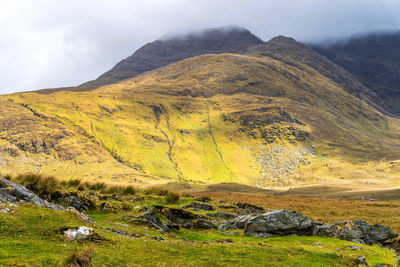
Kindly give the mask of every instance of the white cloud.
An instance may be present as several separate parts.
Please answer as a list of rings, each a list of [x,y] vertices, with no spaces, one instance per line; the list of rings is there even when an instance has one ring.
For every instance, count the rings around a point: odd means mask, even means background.
[[[55,87],[76,85],[95,78],[112,67],[115,63],[131,54],[142,45],[168,33],[217,26],[236,25],[245,27],[265,40],[280,34],[291,36],[303,41],[318,40],[343,36],[361,32],[386,29],[399,29],[400,4],[399,0],[334,0],[217,0],[104,0],[71,0],[67,1],[55,0],[0,0],[0,93]]]

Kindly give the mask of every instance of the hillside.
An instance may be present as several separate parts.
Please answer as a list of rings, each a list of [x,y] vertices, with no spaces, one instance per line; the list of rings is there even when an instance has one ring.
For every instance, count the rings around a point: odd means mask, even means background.
[[[360,36],[356,36],[352,38],[323,44],[314,44],[313,48],[323,55],[353,74],[366,86],[371,89],[382,98],[386,106],[388,106],[392,112],[399,116],[400,112],[400,32],[384,32],[382,33],[374,33]]]
[[[1,97],[1,171],[14,173],[31,171],[55,175],[63,179],[77,178],[122,183],[154,183],[170,181],[188,181],[194,183],[234,182],[264,186],[292,186],[323,183],[343,183],[355,186],[398,187],[397,160],[400,156],[399,121],[383,114],[353,95],[364,88],[341,68],[330,62],[317,57],[305,47],[287,38],[278,38],[246,54],[211,54],[192,57],[120,82],[108,85],[89,92],[57,92],[52,94],[20,93]],[[287,51],[284,58],[278,52],[260,53],[260,48],[281,46]],[[312,62],[321,62],[329,67],[322,70]],[[359,95],[376,102],[373,94]],[[309,60],[296,57],[300,54],[309,55]],[[360,185],[360,179],[369,179]]]

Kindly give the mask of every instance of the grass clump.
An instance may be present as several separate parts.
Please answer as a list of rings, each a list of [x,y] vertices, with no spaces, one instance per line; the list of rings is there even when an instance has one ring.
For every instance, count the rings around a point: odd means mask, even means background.
[[[91,266],[91,261],[94,255],[93,252],[93,246],[89,246],[81,250],[77,250],[73,252],[69,258],[67,260],[66,266],[69,267],[87,267]]]
[[[137,193],[137,189],[135,187],[131,186],[126,186],[123,191],[122,193],[125,195],[135,195]]]
[[[180,199],[180,195],[177,193],[169,191],[165,196],[165,202],[168,204],[174,204],[178,203]]]
[[[13,179],[11,180],[13,180],[20,184],[24,186],[35,193],[40,197],[44,199],[50,199],[52,193],[54,193],[58,188],[59,190],[60,183],[55,177],[51,176],[47,176],[39,174],[35,174],[29,173],[31,174],[25,174],[19,175]]]
[[[154,195],[163,196],[167,195],[170,191],[169,190],[162,187],[148,187],[144,189],[143,192],[146,195]]]

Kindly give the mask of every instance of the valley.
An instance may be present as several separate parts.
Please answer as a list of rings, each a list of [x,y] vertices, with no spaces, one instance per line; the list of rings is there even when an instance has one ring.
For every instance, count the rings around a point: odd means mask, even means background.
[[[380,86],[395,92],[395,86],[378,85],[375,75],[367,78],[328,53],[328,49],[343,53],[338,47],[320,47],[307,45],[285,36],[278,36],[265,42],[244,28],[230,27],[210,29],[185,36],[167,36],[145,45],[96,79],[75,87],[54,88],[0,95],[0,238],[0,266],[163,266],[169,264],[180,266],[265,266],[268,258],[268,266],[396,266],[400,251],[399,234],[400,176],[400,120],[397,115],[396,99],[379,90]]]

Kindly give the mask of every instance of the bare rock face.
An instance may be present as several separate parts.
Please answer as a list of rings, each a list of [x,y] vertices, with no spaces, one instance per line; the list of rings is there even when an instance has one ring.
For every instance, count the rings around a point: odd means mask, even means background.
[[[61,205],[52,204],[47,201],[42,199],[36,195],[31,191],[27,189],[23,186],[9,181],[5,179],[0,179],[0,202],[16,202],[18,201],[24,203],[32,202],[38,206],[50,208],[56,210],[66,210]]]
[[[298,212],[294,211],[286,210],[277,210],[272,212],[271,212],[260,215],[255,216],[247,221],[244,230],[245,234],[248,235],[270,234],[287,235],[292,234],[305,235],[309,233],[312,226],[312,221],[307,217]]]
[[[371,225],[362,220],[357,220],[355,221],[340,221],[333,224],[319,224],[315,225],[314,229],[312,234],[321,236],[334,237],[344,240],[356,242],[364,244],[370,244],[377,243],[381,244],[390,239],[397,237],[398,235],[396,234],[388,228],[380,225]]]

